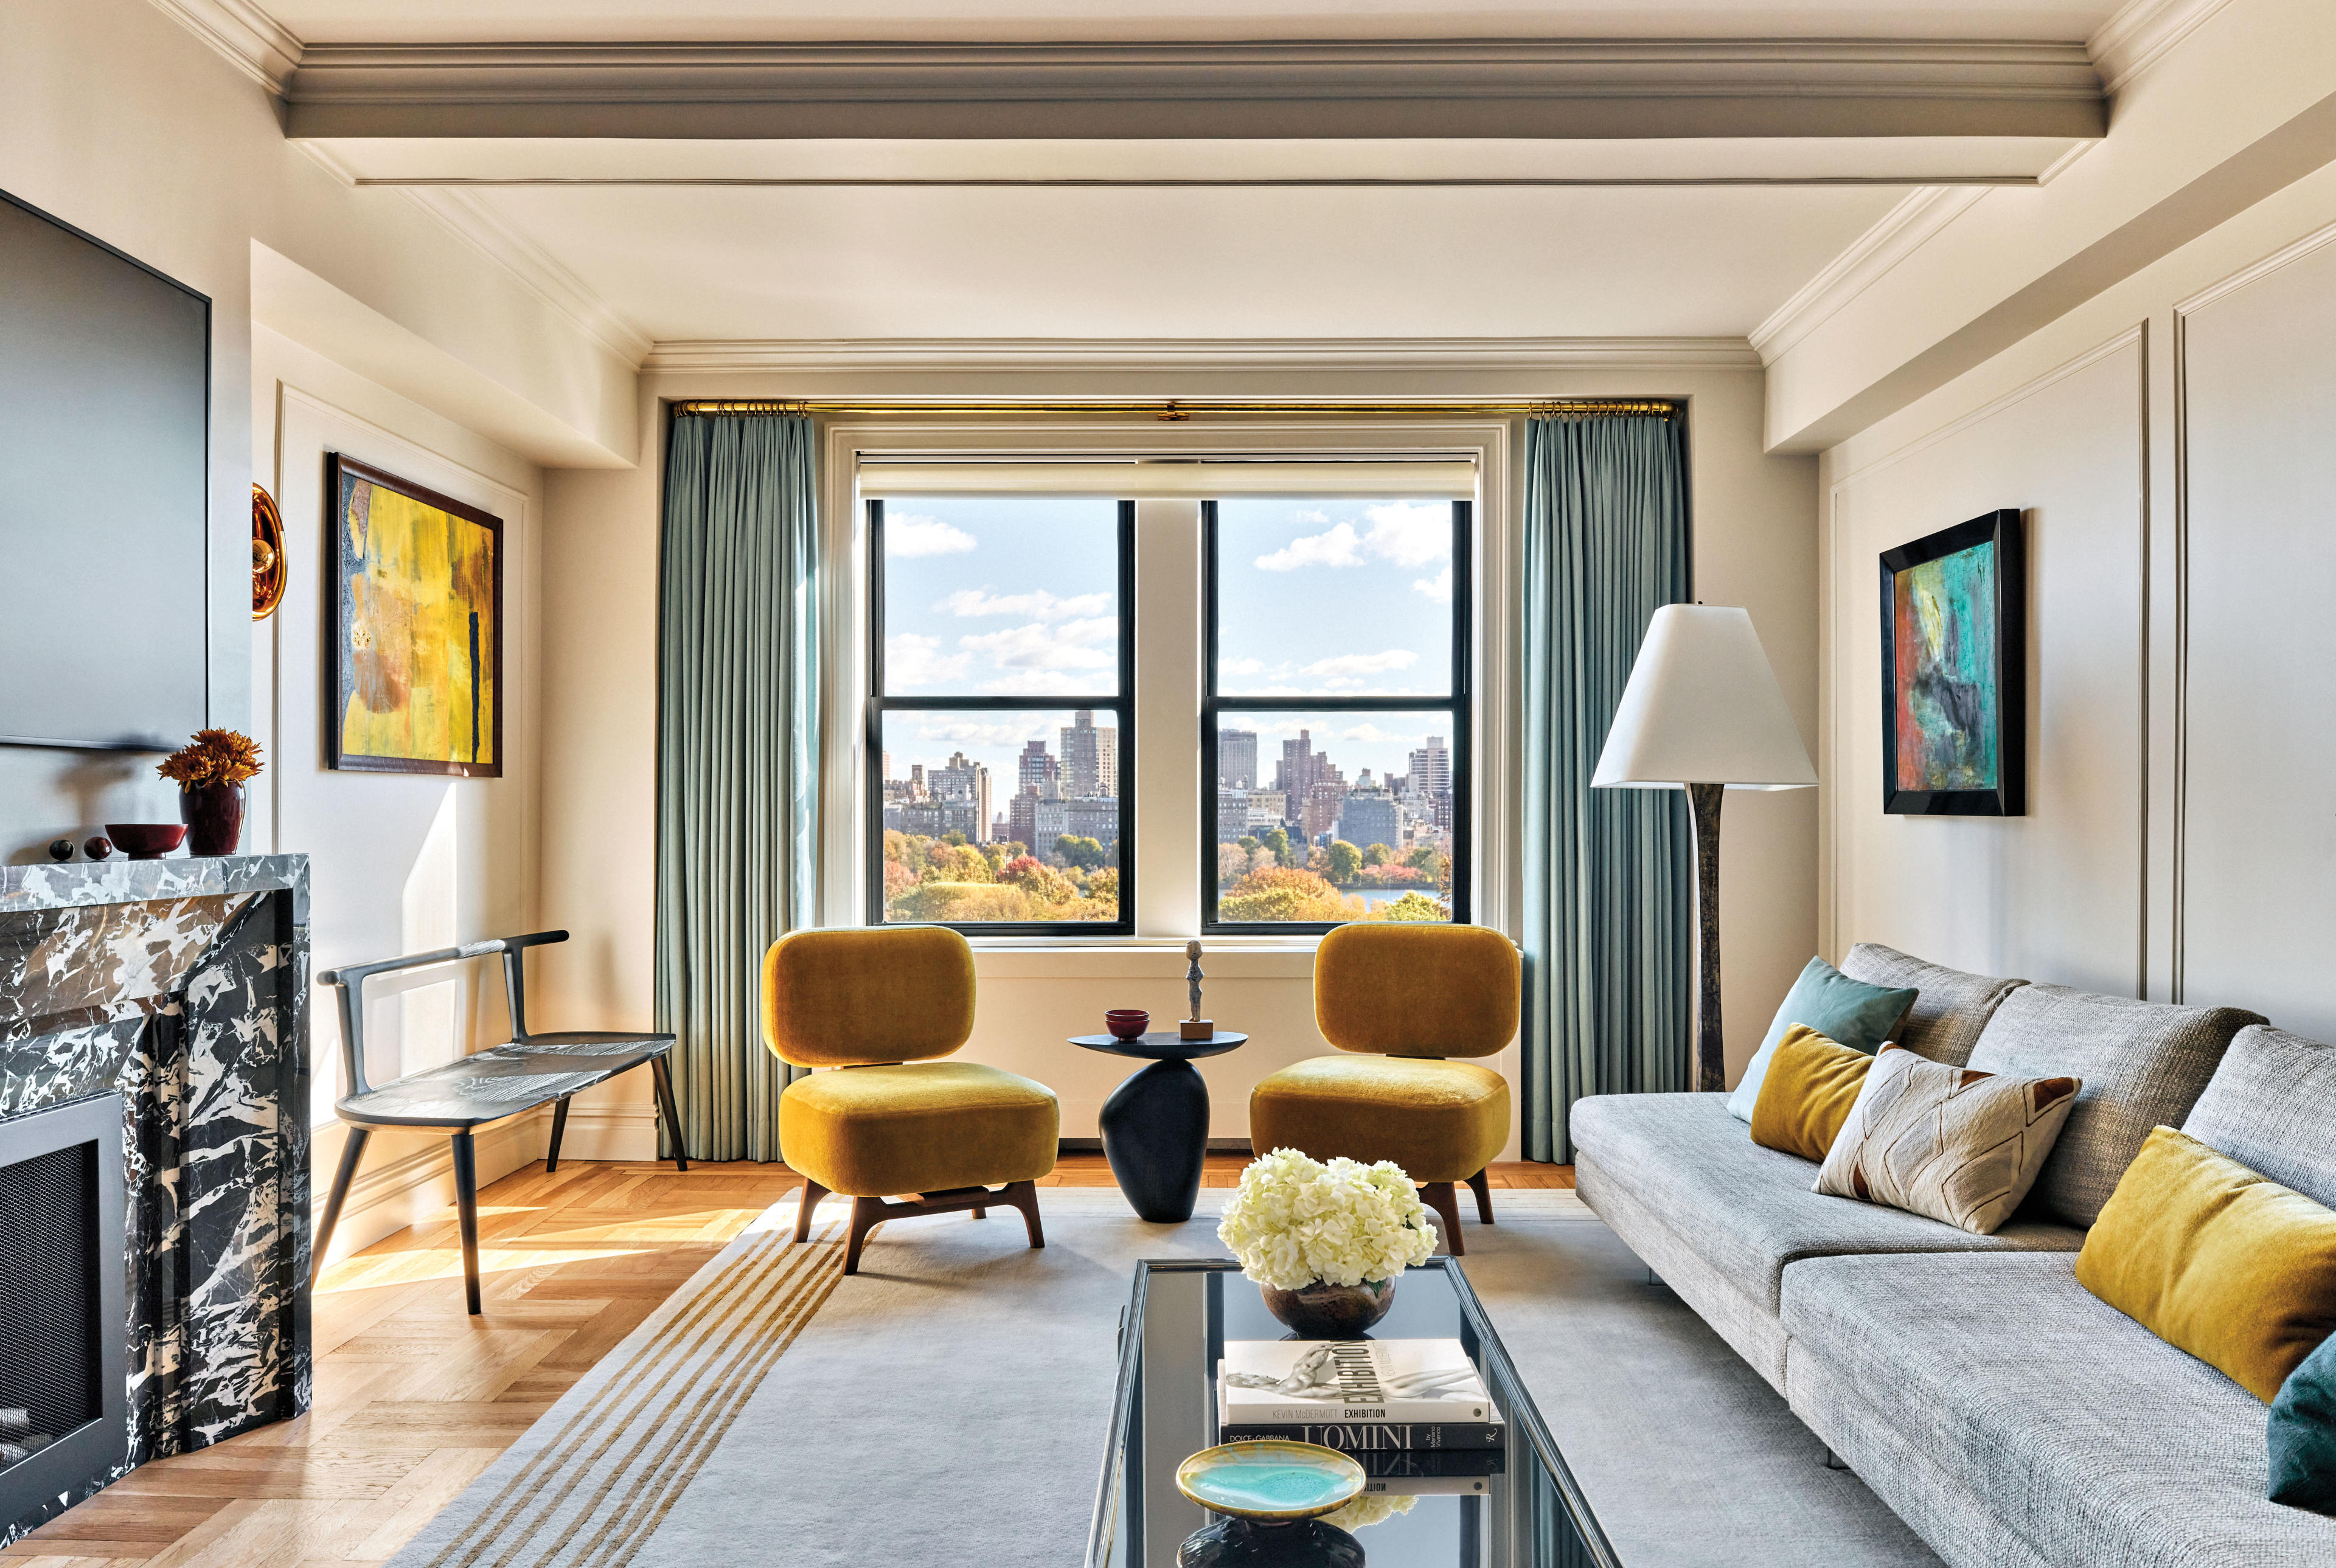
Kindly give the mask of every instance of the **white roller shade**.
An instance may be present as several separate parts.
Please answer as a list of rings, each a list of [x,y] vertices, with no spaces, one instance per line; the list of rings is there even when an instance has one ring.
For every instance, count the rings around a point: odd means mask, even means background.
[[[862,463],[858,469],[859,490],[867,496],[1008,494],[1104,494],[1124,498],[1177,497],[1198,498],[1290,495],[1352,495],[1471,499],[1475,490],[1475,463],[1465,460],[1247,462],[1072,461],[1026,463]]]

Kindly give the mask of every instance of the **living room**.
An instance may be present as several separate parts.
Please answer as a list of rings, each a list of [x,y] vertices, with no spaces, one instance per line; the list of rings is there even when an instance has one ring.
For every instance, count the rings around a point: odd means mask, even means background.
[[[2336,363],[2336,17],[2322,0],[1205,5],[930,0],[15,0],[0,52],[0,354],[15,688],[0,732],[0,1562],[68,1565],[972,1563],[2336,1563],[2336,1046],[2325,727]],[[1347,1346],[1449,1451],[1389,1456],[1383,1427],[1247,1426],[1236,1394],[1305,1398],[1300,1340]]]

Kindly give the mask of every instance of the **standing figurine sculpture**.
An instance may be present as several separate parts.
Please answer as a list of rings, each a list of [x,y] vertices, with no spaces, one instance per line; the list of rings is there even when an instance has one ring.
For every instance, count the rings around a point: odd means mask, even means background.
[[[1184,1041],[1207,1041],[1215,1035],[1213,1021],[1202,1016],[1202,982],[1203,976],[1200,964],[1202,945],[1198,940],[1188,940],[1186,948],[1188,961],[1187,979],[1192,1016],[1179,1023],[1179,1038]]]

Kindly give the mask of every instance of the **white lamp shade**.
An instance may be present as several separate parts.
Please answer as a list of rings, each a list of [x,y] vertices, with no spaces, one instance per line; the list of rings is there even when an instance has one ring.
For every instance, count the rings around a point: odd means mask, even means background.
[[[1748,614],[1741,608],[1673,604],[1657,609],[1630,676],[1591,783],[1594,787],[1677,787],[1694,783],[1771,790],[1815,786],[1818,779]]]

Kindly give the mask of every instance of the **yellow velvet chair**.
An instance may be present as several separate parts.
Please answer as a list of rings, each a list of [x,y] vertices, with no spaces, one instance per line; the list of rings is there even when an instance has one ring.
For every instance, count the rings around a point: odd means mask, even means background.
[[[1318,1160],[1343,1156],[1365,1162],[1392,1161],[1420,1184],[1422,1198],[1438,1213],[1449,1252],[1462,1255],[1455,1182],[1473,1188],[1481,1223],[1494,1222],[1486,1169],[1508,1141],[1513,1109],[1506,1082],[1490,1068],[1445,1057],[1494,1056],[1516,1035],[1522,970],[1516,949],[1504,936],[1485,927],[1390,923],[1345,925],[1324,936],[1315,957],[1314,985],[1318,1027],[1342,1056],[1309,1058],[1265,1077],[1252,1090],[1249,1116],[1252,1146],[1260,1153],[1291,1146]]]
[[[1053,1171],[1058,1148],[1059,1106],[1051,1090],[1031,1080],[974,1063],[941,1062],[969,1038],[976,1008],[972,950],[962,936],[944,927],[795,931],[772,945],[764,959],[763,997],[764,1037],[771,1051],[793,1066],[819,1069],[787,1086],[779,1101],[780,1138],[787,1164],[805,1177],[794,1240],[808,1240],[814,1206],[828,1192],[853,1198],[844,1273],[855,1273],[868,1232],[888,1219],[1010,1206],[1022,1213],[1031,1248],[1044,1247],[1034,1180]]]

